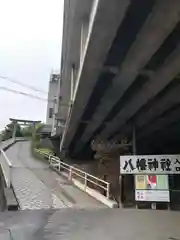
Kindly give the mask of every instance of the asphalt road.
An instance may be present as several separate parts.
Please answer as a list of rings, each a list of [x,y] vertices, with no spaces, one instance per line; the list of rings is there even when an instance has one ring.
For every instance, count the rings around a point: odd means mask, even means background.
[[[44,239],[49,240],[97,240],[180,240],[180,229],[179,225],[180,221],[180,212],[149,210],[141,210],[101,209],[90,209],[86,210],[65,208],[67,209],[55,210],[37,210],[1,213],[0,218],[0,239],[29,240],[42,240]]]
[[[49,169],[47,165],[34,159],[30,155],[28,142],[25,145],[20,143],[15,145],[7,151],[7,155],[11,160],[14,167],[13,177],[16,178],[16,189],[22,198],[22,205],[27,204],[27,209],[40,209],[42,210],[26,210],[15,212],[2,212],[0,215],[0,240],[44,240],[55,240],[59,239],[64,240],[141,240],[180,240],[180,213],[167,210],[165,211],[152,210],[122,209],[110,209],[103,207],[93,199],[89,198],[86,194],[73,187],[66,181]],[[55,194],[61,207],[57,210],[52,208],[52,201],[49,205],[49,195]],[[45,207],[47,203],[47,209],[41,209]],[[67,193],[71,195],[68,198]]]

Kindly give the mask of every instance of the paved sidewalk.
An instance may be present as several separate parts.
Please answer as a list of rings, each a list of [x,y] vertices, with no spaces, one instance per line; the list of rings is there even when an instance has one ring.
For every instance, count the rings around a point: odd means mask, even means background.
[[[49,169],[48,165],[41,161],[34,159],[31,155],[30,150],[30,146],[29,142],[19,142],[8,149],[6,153],[13,166],[12,177],[12,184],[21,209],[38,209],[61,208],[65,208],[69,207],[78,208],[98,208],[102,207],[105,208],[105,206],[100,203],[72,185],[69,181],[50,169]]]

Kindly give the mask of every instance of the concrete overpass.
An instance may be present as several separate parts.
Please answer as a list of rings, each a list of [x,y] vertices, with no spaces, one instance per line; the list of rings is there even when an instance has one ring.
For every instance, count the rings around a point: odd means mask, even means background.
[[[71,107],[68,112],[67,121],[62,140],[61,146],[69,151],[72,156],[83,152],[88,149],[90,141],[98,135],[106,139],[120,139],[125,135],[131,139],[132,129],[136,128],[137,144],[139,153],[147,153],[161,151],[168,145],[170,151],[174,151],[169,147],[178,141],[178,135],[173,133],[179,131],[180,107],[179,93],[180,85],[180,0],[110,0],[96,0],[92,1],[86,0],[69,0],[69,6],[65,0],[65,10],[61,78],[62,84],[60,92],[69,91],[66,98],[71,100]]]

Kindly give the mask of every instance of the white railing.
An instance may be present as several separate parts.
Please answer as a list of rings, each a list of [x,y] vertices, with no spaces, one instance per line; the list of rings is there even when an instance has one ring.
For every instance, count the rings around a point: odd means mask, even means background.
[[[1,150],[1,154],[0,159],[1,166],[4,177],[7,187],[8,188],[10,188],[11,184],[11,179],[12,169],[12,165],[7,156],[3,150]]]
[[[68,174],[68,179],[70,180],[78,178],[79,179],[83,180],[84,188],[85,191],[89,183],[105,191],[106,196],[109,200],[110,194],[110,183],[103,180],[92,175],[77,168],[73,166],[63,162],[57,157],[53,156],[41,151],[41,150],[36,149],[36,152],[42,155],[48,159],[50,166],[54,168],[59,171],[63,170],[64,171]]]
[[[10,188],[11,185],[12,165],[7,156],[5,152],[5,149],[9,146],[10,146],[17,141],[21,139],[19,138],[11,138],[5,141],[2,141],[0,144],[0,162],[2,171],[7,188]]]

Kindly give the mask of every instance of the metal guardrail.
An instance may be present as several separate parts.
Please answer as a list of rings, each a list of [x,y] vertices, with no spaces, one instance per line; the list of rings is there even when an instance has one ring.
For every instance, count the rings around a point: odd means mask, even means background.
[[[0,157],[1,162],[1,166],[4,177],[6,184],[7,188],[10,188],[11,184],[11,179],[12,169],[12,165],[7,156],[3,150],[1,150],[1,159]]]
[[[10,188],[11,186],[12,167],[12,165],[7,156],[5,152],[5,149],[9,146],[16,142],[16,139],[15,138],[11,138],[7,140],[0,143],[0,162],[3,174],[7,188]]]
[[[10,146],[14,143],[18,141],[25,140],[25,138],[12,138],[10,139],[9,139],[0,143],[0,162],[2,170],[6,184],[7,188],[10,188],[11,186],[12,169],[12,165],[7,156],[5,152],[5,149]]]
[[[12,165],[9,160],[7,156],[4,151],[8,146],[12,145],[15,141],[16,140],[12,138],[2,142],[1,140],[0,145],[0,162],[2,171],[4,178],[7,188],[10,188],[11,184],[11,179]]]
[[[110,194],[110,183],[103,180],[92,175],[77,168],[73,166],[63,162],[57,157],[54,156],[41,151],[41,150],[36,149],[35,151],[40,154],[47,158],[51,167],[52,167],[59,171],[63,170],[67,172],[69,181],[70,180],[72,180],[72,178],[77,179],[75,178],[79,178],[83,180],[84,188],[85,191],[86,189],[89,182],[95,186],[97,186],[105,191],[106,195],[106,196],[109,200]]]

